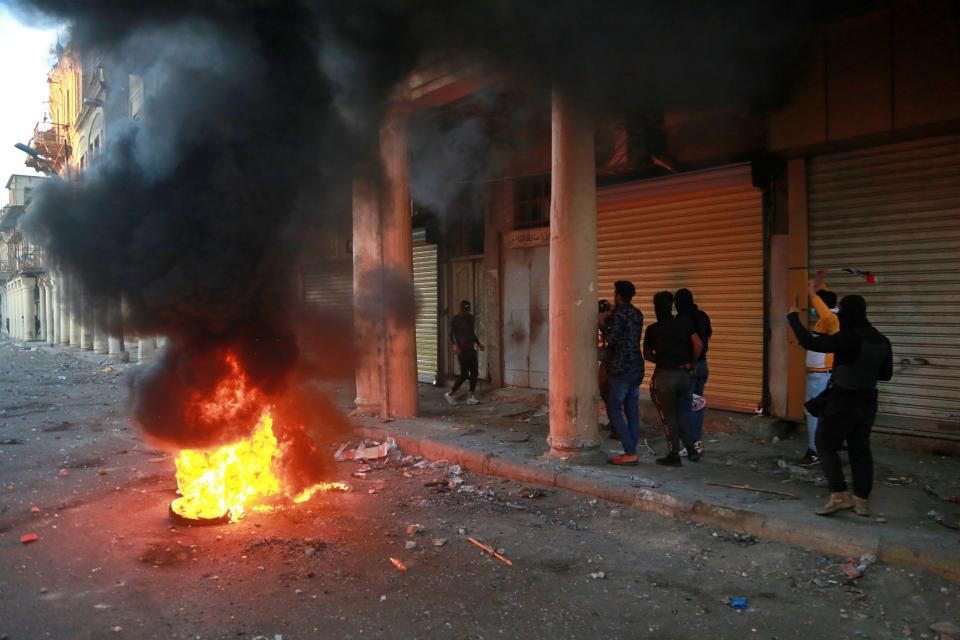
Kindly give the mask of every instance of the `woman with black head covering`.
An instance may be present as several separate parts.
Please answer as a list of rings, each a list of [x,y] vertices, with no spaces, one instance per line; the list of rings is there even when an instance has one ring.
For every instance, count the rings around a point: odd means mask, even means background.
[[[699,337],[703,345],[699,359],[694,366],[690,379],[690,392],[692,396],[703,397],[705,385],[708,377],[707,354],[710,339],[712,335],[712,326],[709,316],[695,304],[693,294],[689,289],[681,288],[674,294],[674,304],[677,311],[677,316],[687,318]],[[694,411],[692,406],[682,406],[680,419],[688,422],[690,431],[690,436],[694,442],[694,447],[698,455],[702,455],[704,451],[702,439],[704,412],[702,407]],[[688,454],[686,448],[680,451],[681,456]]]
[[[791,306],[788,321],[799,343],[807,350],[835,354],[829,385],[825,393],[807,403],[807,409],[819,418],[816,439],[817,450],[831,493],[830,499],[816,512],[822,516],[853,508],[858,515],[869,516],[868,498],[872,489],[873,465],[869,434],[877,412],[877,382],[891,380],[893,363],[891,345],[888,339],[873,327],[867,318],[865,301],[860,295],[850,295],[841,299],[839,313],[840,331],[832,335],[813,336],[802,325],[796,305]],[[848,494],[838,450],[845,439],[847,441],[853,482],[853,495]]]

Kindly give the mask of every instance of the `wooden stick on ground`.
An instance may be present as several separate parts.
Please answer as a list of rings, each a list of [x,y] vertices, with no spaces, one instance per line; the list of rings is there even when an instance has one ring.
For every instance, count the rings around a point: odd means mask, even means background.
[[[467,536],[468,541],[483,550],[508,566],[513,566],[513,563],[506,557],[498,553],[490,546],[478,541],[472,537]]]
[[[713,482],[704,482],[708,485],[729,488],[733,489],[753,491],[763,493],[776,495],[793,498],[796,498],[796,495],[791,493],[757,488],[745,484],[741,485],[729,484]]]

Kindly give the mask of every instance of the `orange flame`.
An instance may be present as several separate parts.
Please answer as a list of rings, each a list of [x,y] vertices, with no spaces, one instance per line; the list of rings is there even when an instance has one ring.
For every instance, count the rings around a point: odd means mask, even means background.
[[[344,483],[319,483],[295,494],[283,485],[276,471],[284,453],[273,431],[273,419],[267,407],[262,412],[251,436],[211,451],[188,449],[182,450],[175,461],[178,490],[181,496],[172,502],[171,507],[176,514],[191,519],[214,519],[229,515],[231,522],[237,522],[250,507],[271,510],[270,506],[256,504],[264,499],[282,494],[296,503],[306,502],[319,491],[337,490],[350,490]],[[246,379],[235,358],[231,354],[226,360],[231,369],[231,375],[222,380],[209,400],[197,401],[195,408],[206,418],[231,419],[243,414],[254,401],[264,406],[261,394],[247,386]]]

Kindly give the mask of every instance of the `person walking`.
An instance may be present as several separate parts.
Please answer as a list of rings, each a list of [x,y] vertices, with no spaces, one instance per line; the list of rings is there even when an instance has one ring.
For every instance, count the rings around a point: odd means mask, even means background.
[[[816,279],[808,280],[808,295],[817,318],[813,331],[814,335],[834,335],[840,330],[839,320],[836,314],[836,294],[828,289],[823,281],[823,272],[819,272]],[[805,402],[819,395],[827,388],[833,363],[833,353],[819,353],[808,349],[805,361],[806,369]],[[818,418],[812,415],[805,407],[805,412],[808,435],[808,447],[803,457],[798,464],[805,467],[816,465],[819,461],[818,450],[816,444],[816,436],[818,425]]]
[[[679,453],[681,441],[688,451],[688,460],[695,462],[700,459],[689,431],[689,423],[682,419],[681,407],[691,405],[690,379],[691,374],[701,354],[702,344],[699,336],[688,318],[683,316],[673,317],[672,310],[675,296],[667,290],[656,293],[653,300],[657,321],[647,329],[643,342],[643,356],[656,364],[653,380],[652,391],[656,405],[660,411],[669,444],[667,456],[656,459],[656,463],[667,466],[683,466]]]
[[[636,465],[639,460],[637,450],[640,434],[639,407],[639,390],[644,374],[644,364],[640,349],[643,321],[643,313],[631,303],[636,289],[630,281],[621,280],[614,283],[614,308],[601,327],[602,338],[606,348],[605,365],[607,376],[607,386],[606,407],[609,419],[625,452],[608,460],[613,465]]]
[[[458,359],[460,373],[453,386],[444,396],[448,403],[452,405],[458,404],[454,397],[465,381],[469,379],[469,392],[466,400],[467,404],[474,405],[480,403],[475,395],[479,367],[477,350],[484,352],[485,348],[475,333],[475,317],[471,312],[471,304],[467,299],[460,302],[460,312],[452,318],[450,328],[450,338],[453,345],[453,350]]]
[[[689,424],[690,436],[694,443],[694,448],[697,454],[702,456],[704,452],[702,437],[705,404],[700,399],[700,405],[695,409],[693,405],[697,403],[698,398],[702,399],[704,395],[705,385],[708,378],[707,352],[710,339],[712,335],[712,325],[709,315],[700,309],[694,302],[693,294],[689,289],[681,288],[674,294],[674,305],[677,312],[677,316],[687,318],[696,332],[702,344],[701,356],[694,366],[690,379],[690,390],[693,401],[688,405],[681,405],[681,415],[680,420],[685,421]],[[685,446],[678,454],[685,457],[688,452]]]
[[[858,295],[848,295],[841,300],[837,315],[841,329],[833,335],[812,335],[801,323],[796,305],[792,305],[787,317],[792,330],[801,346],[816,353],[831,353],[835,356],[828,386],[825,392],[806,404],[813,414],[819,417],[816,439],[817,451],[831,494],[827,501],[816,513],[826,515],[851,508],[860,516],[870,516],[868,501],[873,485],[873,463],[870,441],[871,430],[877,411],[877,381],[890,381],[893,371],[892,346],[887,338],[871,325],[867,317],[865,299]],[[853,495],[848,494],[841,461],[838,453],[844,440],[847,444],[853,481]]]

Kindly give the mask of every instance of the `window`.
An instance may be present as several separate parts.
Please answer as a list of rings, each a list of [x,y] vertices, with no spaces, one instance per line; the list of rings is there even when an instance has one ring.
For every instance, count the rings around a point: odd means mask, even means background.
[[[551,185],[549,176],[537,176],[533,177],[518,179],[515,185],[515,197],[514,201],[515,221],[515,228],[529,228],[549,225],[550,205],[550,193]]]

